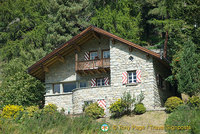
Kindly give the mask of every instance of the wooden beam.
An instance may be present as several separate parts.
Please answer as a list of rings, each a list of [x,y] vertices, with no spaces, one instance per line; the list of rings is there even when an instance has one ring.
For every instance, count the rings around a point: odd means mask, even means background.
[[[133,47],[131,46],[129,46],[129,52],[132,52],[133,51]]]
[[[91,73],[93,76],[94,74],[93,70],[90,70],[89,73]]]
[[[45,72],[49,72],[49,69],[45,66],[43,66],[43,71]]]
[[[79,53],[81,50],[81,49],[79,45],[75,45],[75,51],[76,49]]]
[[[112,44],[115,44],[116,42],[114,38],[111,38]]]
[[[64,57],[60,55],[57,56],[57,57],[60,62],[64,63],[65,61]]]
[[[99,40],[100,40],[100,37],[93,31],[92,33],[95,38]]]
[[[100,69],[105,73],[107,73],[107,72],[104,68]]]
[[[101,72],[97,69],[95,70],[93,71],[95,71],[99,74],[101,74]]]

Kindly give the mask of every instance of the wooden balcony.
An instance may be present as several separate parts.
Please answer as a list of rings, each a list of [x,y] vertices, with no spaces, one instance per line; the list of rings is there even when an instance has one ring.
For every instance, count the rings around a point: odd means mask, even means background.
[[[95,60],[81,61],[76,61],[76,68],[75,66],[76,72],[77,72],[81,74],[88,74],[103,73],[108,73],[106,72],[110,71],[110,58],[106,58],[106,59]]]

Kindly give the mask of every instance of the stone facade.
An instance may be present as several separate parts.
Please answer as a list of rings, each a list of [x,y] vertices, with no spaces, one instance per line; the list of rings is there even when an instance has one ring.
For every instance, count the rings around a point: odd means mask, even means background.
[[[124,92],[129,92],[135,97],[143,92],[145,97],[143,102],[147,110],[151,110],[162,107],[164,102],[167,97],[171,96],[174,92],[169,89],[170,88],[169,84],[165,82],[164,87],[160,88],[158,87],[157,78],[157,74],[162,75],[164,79],[171,73],[167,68],[152,57],[141,51],[134,49],[131,51],[129,50],[129,46],[117,41],[113,44],[109,38],[101,36],[100,41],[94,38],[90,40],[81,46],[81,52],[78,53],[78,60],[80,61],[84,60],[84,52],[97,50],[100,58],[102,50],[109,49],[110,51],[110,72],[100,74],[96,75],[91,75],[81,76],[75,72],[75,53],[73,52],[66,56],[64,63],[58,62],[49,67],[49,72],[45,74],[46,91],[45,100],[46,104],[50,103],[54,103],[60,108],[64,108],[67,113],[80,114],[82,112],[84,101],[92,101],[94,102],[100,99],[105,99],[107,108],[114,102],[123,95]],[[134,85],[130,84],[122,85],[122,73],[126,71],[134,71],[136,70],[141,70],[141,82]],[[110,85],[101,87],[90,87],[90,81],[92,78],[105,77],[105,76],[110,78]],[[67,93],[63,93],[62,88],[62,83],[72,82],[72,81],[76,82],[77,88],[71,92]],[[61,91],[60,94],[54,94],[52,85],[60,82],[60,87]],[[89,86],[86,88],[79,88],[79,82],[83,80],[87,81]],[[109,110],[107,109],[105,114],[109,115]],[[130,57],[133,57],[133,60],[130,60]]]

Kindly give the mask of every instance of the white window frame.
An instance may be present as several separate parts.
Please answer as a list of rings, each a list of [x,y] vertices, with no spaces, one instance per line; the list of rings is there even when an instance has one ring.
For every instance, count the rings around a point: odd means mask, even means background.
[[[137,79],[136,70],[134,71],[130,71],[126,72],[128,73],[128,83],[133,83],[137,83]],[[130,81],[131,78],[131,82]]]
[[[104,86],[105,86],[104,79],[105,78],[97,78],[96,81],[96,85],[97,87]],[[100,80],[100,83],[97,81]],[[98,85],[99,84],[101,85]]]

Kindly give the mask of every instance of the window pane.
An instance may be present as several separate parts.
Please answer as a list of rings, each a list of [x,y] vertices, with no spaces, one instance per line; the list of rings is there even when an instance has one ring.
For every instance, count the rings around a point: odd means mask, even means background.
[[[54,89],[54,93],[60,93],[60,84],[54,84],[54,88],[52,89]]]
[[[103,58],[110,58],[110,51],[103,51]]]
[[[72,90],[76,88],[76,82],[72,82],[70,83],[64,83],[63,86],[63,91],[66,92],[72,92]]]
[[[95,60],[93,59],[97,58],[98,54],[97,56],[97,52],[90,52],[90,60]]]
[[[131,83],[136,83],[136,71],[131,71],[133,72],[128,72],[128,82]]]
[[[80,82],[80,88],[87,87],[87,82]]]

